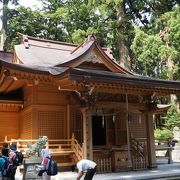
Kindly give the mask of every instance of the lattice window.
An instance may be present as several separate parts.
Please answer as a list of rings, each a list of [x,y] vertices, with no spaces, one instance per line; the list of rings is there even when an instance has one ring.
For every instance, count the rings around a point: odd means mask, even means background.
[[[25,112],[23,116],[23,119],[20,123],[20,130],[21,138],[24,139],[31,139],[32,137],[32,132],[31,134],[32,128],[32,112]]]
[[[38,114],[38,135],[41,136],[48,136],[49,139],[64,139],[65,137],[65,115],[64,111],[39,111]]]

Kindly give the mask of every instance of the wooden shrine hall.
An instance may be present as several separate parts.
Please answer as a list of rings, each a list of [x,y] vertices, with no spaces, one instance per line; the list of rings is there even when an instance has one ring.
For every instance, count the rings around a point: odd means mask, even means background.
[[[76,140],[79,150],[71,147],[71,161],[74,162],[82,158],[92,159],[97,163],[99,172],[106,172],[127,170],[142,169],[156,167],[153,116],[159,109],[156,101],[158,97],[168,97],[172,94],[180,94],[180,81],[170,81],[141,76],[128,71],[120,66],[113,58],[110,49],[100,47],[93,35],[88,36],[86,40],[79,45],[61,42],[46,40],[22,35],[22,44],[15,45],[13,54],[0,51],[0,141],[4,141],[5,135],[9,139],[14,139],[29,140],[36,139],[40,136],[46,136],[51,140],[59,140],[64,141],[72,138]],[[61,158],[61,163],[65,162],[68,158]],[[81,152],[81,156],[77,155]]]

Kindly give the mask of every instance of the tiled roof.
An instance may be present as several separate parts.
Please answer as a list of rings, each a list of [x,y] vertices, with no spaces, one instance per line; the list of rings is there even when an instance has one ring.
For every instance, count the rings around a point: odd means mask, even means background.
[[[6,52],[2,51],[0,51],[0,60],[7,61],[5,62],[10,62],[11,63],[12,62],[13,54],[13,53]]]

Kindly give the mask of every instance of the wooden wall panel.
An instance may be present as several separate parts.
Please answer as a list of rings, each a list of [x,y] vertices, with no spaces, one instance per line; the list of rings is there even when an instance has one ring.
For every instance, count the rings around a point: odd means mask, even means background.
[[[18,112],[0,112],[0,141],[4,141],[5,136],[9,137],[8,138],[8,139],[13,138],[19,138],[19,123],[20,113]]]
[[[38,111],[38,117],[37,121],[38,127],[38,136],[48,136],[49,139],[65,139],[67,137],[66,134],[66,129],[65,118],[66,116],[65,111],[61,110],[62,111]]]
[[[34,104],[43,104],[60,105],[66,105],[68,104],[67,99],[67,97],[66,99],[68,93],[67,92],[58,90],[58,86],[54,86],[51,84],[40,84],[42,85],[38,85],[34,86],[34,90],[33,97]]]
[[[126,122],[126,112],[122,111],[120,113],[119,111],[116,115],[115,120],[115,141],[116,145],[126,145],[127,143],[127,137]]]
[[[113,121],[113,116],[106,116],[106,134],[107,140],[106,141],[107,143],[105,144],[110,145],[115,145],[115,123]]]
[[[83,116],[81,112],[77,107],[73,106],[71,106],[70,109],[70,125],[71,129],[70,133],[72,134],[73,132],[76,140],[77,139],[79,143],[82,143],[83,141],[83,128],[82,130],[83,124]]]
[[[129,132],[131,137],[136,138],[146,138],[146,127],[145,116],[142,114],[138,114],[132,113],[134,114],[130,114],[129,125]]]
[[[55,92],[45,92],[39,91],[37,94],[37,100],[36,98],[37,104],[46,104],[59,105],[63,105],[67,104],[66,95],[65,93],[59,91]]]
[[[28,86],[24,88],[24,107],[27,107],[31,105],[32,103],[33,105],[33,87],[32,86]]]
[[[22,113],[22,118],[20,122],[20,138],[23,139],[32,139],[32,110],[29,110]]]
[[[44,105],[67,105],[68,103],[67,95],[70,94],[67,92],[58,90],[58,87],[51,84],[37,84],[39,85],[30,86],[26,86],[28,87],[24,88],[24,107],[27,107],[31,105],[35,105],[39,104]]]
[[[67,111],[66,110],[66,106],[58,106],[38,105],[34,105],[25,109],[23,113],[22,112],[22,117],[20,125],[20,138],[25,139],[36,139],[40,136],[48,136],[49,139],[63,139],[67,138],[67,132],[66,115]]]

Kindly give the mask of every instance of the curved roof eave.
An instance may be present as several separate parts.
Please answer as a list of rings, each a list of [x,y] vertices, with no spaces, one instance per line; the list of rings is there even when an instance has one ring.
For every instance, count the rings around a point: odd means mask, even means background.
[[[55,68],[57,67],[52,67],[36,66],[30,66],[30,67],[23,64],[16,64],[10,63],[0,60],[0,64],[6,68],[10,68],[16,70],[18,70],[24,72],[34,73],[48,75],[57,75],[61,74],[61,73],[66,71],[69,68],[65,67],[61,67]]]
[[[74,78],[79,78],[79,80],[82,80],[85,76],[94,81],[101,82],[107,82],[105,83],[111,82],[116,84],[124,82],[122,83],[125,83],[131,85],[136,84],[134,85],[149,87],[156,87],[172,89],[177,90],[180,94],[180,81],[168,81],[166,80],[153,78],[141,76],[134,76],[126,74],[119,73],[109,72],[94,70],[90,70],[88,71],[83,69],[75,68],[70,68],[59,76],[67,74],[66,73],[70,75],[68,76],[74,76]],[[72,78],[73,80],[73,77]]]
[[[116,69],[117,72],[121,73],[123,72],[124,74],[135,75],[135,74],[123,68],[109,57],[97,43],[96,41],[89,41],[87,45],[87,42],[84,43],[86,43],[83,48],[85,49],[80,49],[80,47],[78,47],[76,51],[72,52],[75,54],[73,55],[68,59],[67,59],[65,63],[54,65],[57,66],[66,66],[77,67],[82,62],[81,58],[87,54],[93,47],[97,47],[96,48],[103,57],[107,62],[109,65],[110,63],[112,67],[108,67],[113,71],[113,69]],[[83,46],[83,43],[80,45]],[[85,47],[86,46],[88,47]]]
[[[73,51],[71,57],[70,55],[69,59],[65,60],[67,61],[65,62],[64,63],[55,65],[56,66],[69,66],[71,64],[75,64],[73,63],[78,64],[79,64],[79,61],[80,63],[82,57],[86,55],[94,46],[95,45],[95,41],[91,41],[87,42],[81,44],[82,50],[80,47],[76,48],[76,51]],[[77,62],[74,62],[75,61]]]
[[[135,74],[127,70],[122,67],[117,63],[110,58],[103,50],[96,42],[96,46],[97,48],[107,61],[113,65],[119,72],[124,72],[126,74],[135,75]]]

